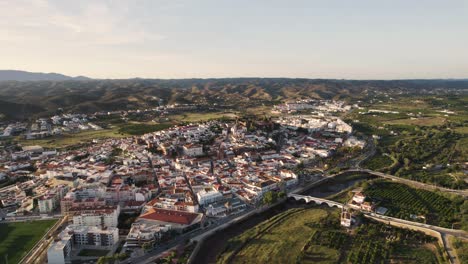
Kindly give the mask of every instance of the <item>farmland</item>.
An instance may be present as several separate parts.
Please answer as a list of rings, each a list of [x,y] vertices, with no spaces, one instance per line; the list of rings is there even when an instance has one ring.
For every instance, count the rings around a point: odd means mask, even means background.
[[[8,263],[18,263],[21,258],[25,255],[46,232],[50,228],[51,228],[57,220],[40,220],[42,221],[27,222],[5,223],[0,224],[0,263],[4,263],[5,257],[8,254]]]
[[[409,96],[391,100],[382,98],[378,101],[370,100],[362,103],[363,108],[349,113],[345,118],[348,122],[352,122],[355,133],[369,136],[374,135],[379,136],[376,140],[377,150],[375,155],[362,164],[366,168],[383,171],[401,177],[455,189],[468,187],[463,172],[463,165],[468,157],[468,142],[466,136],[466,131],[468,116],[465,105],[468,98],[466,96],[452,97]]]
[[[217,263],[366,263],[440,263],[442,257],[438,254],[438,247],[434,239],[419,233],[407,230],[394,228],[364,220],[364,224],[354,232],[349,233],[343,228],[339,226],[339,210],[326,208],[314,207],[310,208],[296,208],[288,210],[265,221],[237,236],[229,240],[223,252],[218,256]]]
[[[387,121],[386,120],[385,124],[396,125],[406,125],[427,126],[439,126],[444,124],[446,120],[445,118],[441,117],[420,117],[422,118],[417,118],[399,119]]]
[[[372,199],[378,201],[378,205],[389,209],[387,215],[410,220],[415,220],[410,216],[420,216],[421,221],[425,221],[426,223],[450,228],[454,224],[459,224],[461,220],[460,217],[460,210],[463,200],[461,197],[451,199],[435,192],[419,189],[415,189],[403,184],[384,181],[382,180],[376,180],[369,185],[363,192]]]

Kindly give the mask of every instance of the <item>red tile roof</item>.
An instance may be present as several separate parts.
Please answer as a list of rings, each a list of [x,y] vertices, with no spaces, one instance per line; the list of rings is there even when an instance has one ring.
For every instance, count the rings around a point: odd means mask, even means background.
[[[140,218],[170,223],[174,223],[186,225],[190,225],[198,216],[198,214],[181,211],[170,210],[155,208],[151,208],[144,214],[140,216]]]

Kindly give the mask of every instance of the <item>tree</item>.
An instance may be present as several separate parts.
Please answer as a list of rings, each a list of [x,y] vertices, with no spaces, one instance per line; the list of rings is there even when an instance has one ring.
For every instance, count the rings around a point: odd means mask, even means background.
[[[278,198],[280,198],[281,199],[286,197],[286,192],[284,191],[282,191],[278,193]]]
[[[152,248],[152,244],[148,242],[144,242],[146,243],[143,243],[142,248],[146,251]]]
[[[270,191],[266,193],[265,193],[263,197],[263,204],[273,204],[275,202],[276,198],[274,194],[272,194],[274,193]]]

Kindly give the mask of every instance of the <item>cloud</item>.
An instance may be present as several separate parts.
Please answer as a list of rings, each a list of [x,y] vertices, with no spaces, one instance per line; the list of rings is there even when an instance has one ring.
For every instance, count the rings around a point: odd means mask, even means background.
[[[166,37],[155,33],[143,25],[137,17],[131,17],[131,1],[114,1],[110,4],[94,1],[79,1],[77,6],[57,5],[50,1],[42,0],[27,1],[23,0],[7,1],[0,0],[0,35],[0,40],[11,44],[28,42],[47,45],[51,43],[58,43],[76,46],[113,46],[137,44],[161,40]]]

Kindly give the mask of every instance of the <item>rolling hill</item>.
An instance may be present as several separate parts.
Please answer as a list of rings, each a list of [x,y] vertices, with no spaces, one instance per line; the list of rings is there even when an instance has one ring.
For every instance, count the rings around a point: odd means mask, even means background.
[[[77,80],[85,80],[90,79],[84,76],[72,77],[61,74],[55,73],[45,73],[31,72],[15,70],[0,70],[0,81],[54,81]]]
[[[87,113],[92,113],[103,110],[108,111],[153,107],[158,105],[159,100],[163,99],[165,103],[193,103],[209,105],[215,104],[229,108],[235,108],[239,109],[257,105],[270,105],[281,101],[307,98],[328,99],[336,99],[356,101],[371,95],[389,92],[393,94],[412,93],[430,93],[435,94],[449,91],[463,93],[468,92],[468,80],[418,80],[372,81],[269,78],[228,78],[226,79],[180,79],[176,80],[142,79],[107,80],[76,80],[54,81],[6,81],[0,82],[0,113],[6,119],[22,119],[53,114],[60,108],[70,112]]]

